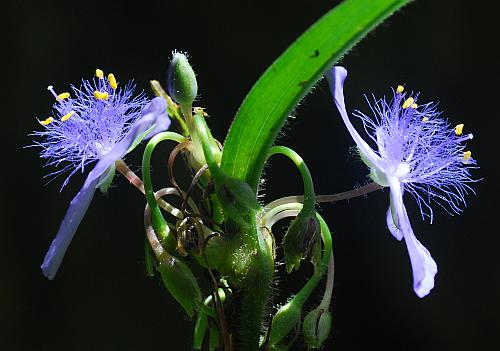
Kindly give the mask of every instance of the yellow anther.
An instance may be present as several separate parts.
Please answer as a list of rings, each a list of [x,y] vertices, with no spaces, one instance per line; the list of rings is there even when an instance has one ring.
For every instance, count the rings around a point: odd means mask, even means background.
[[[414,98],[410,97],[408,99],[407,98],[403,104],[402,108],[405,109],[413,105],[414,101]]]
[[[67,92],[65,92],[60,94],[56,97],[58,98],[56,99],[63,100],[70,97],[70,94]]]
[[[469,161],[471,159],[471,155],[472,155],[471,151],[466,151],[463,153],[463,157],[464,161]]]
[[[53,117],[48,117],[48,118],[42,121],[39,122],[43,125],[47,125],[54,121]]]
[[[419,106],[415,103],[413,103],[411,106],[411,108],[415,109]]]
[[[113,90],[116,90],[118,84],[117,83],[115,76],[111,73],[108,75],[108,79],[109,83]]]
[[[68,120],[75,112],[74,111],[70,111],[70,112],[61,117],[61,121],[64,122]]]
[[[110,95],[106,92],[94,91],[94,95],[96,99],[101,100],[107,100],[109,96]]]
[[[398,85],[397,90],[396,88],[396,93],[400,94],[404,91],[404,87],[402,85]]]
[[[102,79],[104,77],[104,73],[101,69],[97,69],[95,70],[95,74],[98,78]]]
[[[455,133],[457,136],[461,135],[464,127],[464,124],[458,124],[455,128]]]
[[[429,118],[427,117],[423,117],[422,120],[422,122],[425,122],[429,121]]]

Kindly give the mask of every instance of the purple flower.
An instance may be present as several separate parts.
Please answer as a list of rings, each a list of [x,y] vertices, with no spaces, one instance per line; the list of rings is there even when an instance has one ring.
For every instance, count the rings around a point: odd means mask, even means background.
[[[46,255],[41,268],[45,276],[50,279],[54,278],[70,243],[88,207],[97,187],[113,176],[115,161],[121,159],[143,139],[168,128],[171,122],[166,111],[168,103],[162,98],[157,97],[150,101],[141,94],[133,98],[134,86],[129,83],[122,90],[118,85],[115,78],[111,73],[106,79],[101,70],[96,70],[97,79],[92,81],[84,80],[80,88],[72,86],[73,96],[68,93],[56,94],[52,87],[48,88],[56,98],[54,117],[50,117],[40,122],[45,130],[34,132],[34,136],[41,136],[44,140],[34,145],[42,148],[40,156],[48,160],[47,165],[65,166],[52,174],[57,174],[70,170],[70,174],[63,184],[63,188],[77,170],[84,171],[85,166],[95,161],[95,165],[88,175],[82,188],[71,202],[57,234]]]
[[[475,181],[470,177],[470,170],[476,163],[469,151],[465,151],[465,142],[473,138],[472,134],[462,135],[463,123],[451,128],[446,119],[441,118],[435,104],[429,103],[417,106],[417,95],[407,98],[403,86],[398,86],[391,101],[387,102],[385,98],[376,100],[371,105],[372,118],[356,110],[354,115],[362,120],[366,133],[377,146],[377,150],[373,150],[366,141],[362,139],[349,120],[345,107],[343,92],[343,84],[348,72],[342,67],[335,67],[325,74],[330,84],[335,103],[348,130],[355,142],[362,160],[370,169],[370,176],[375,183],[390,187],[390,205],[386,217],[389,230],[397,240],[405,239],[410,258],[413,274],[413,289],[420,298],[426,296],[434,286],[434,277],[437,272],[437,266],[429,252],[415,237],[403,201],[403,194],[406,190],[416,199],[423,217],[429,217],[432,223],[433,215],[430,203],[435,202],[451,214],[461,212],[460,206],[465,204],[465,195],[473,191],[468,184]]]

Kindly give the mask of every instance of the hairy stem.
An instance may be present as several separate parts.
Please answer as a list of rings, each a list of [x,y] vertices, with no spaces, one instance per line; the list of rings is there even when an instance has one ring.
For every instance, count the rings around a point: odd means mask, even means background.
[[[154,150],[158,143],[165,140],[171,140],[180,143],[186,141],[186,138],[176,133],[170,132],[162,132],[154,136],[148,143],[144,152],[142,166],[144,186],[146,198],[150,208],[152,220],[152,225],[155,231],[160,237],[163,240],[167,238],[169,232],[168,225],[161,212],[154,195],[154,191],[151,178],[151,157]],[[175,248],[175,243],[170,239],[168,241],[170,245],[174,245]]]
[[[343,200],[347,200],[361,196],[364,196],[372,192],[383,189],[384,188],[380,185],[373,182],[364,186],[351,190],[339,193],[334,194],[320,195],[315,195],[315,203],[331,203],[338,202]],[[304,195],[295,195],[281,198],[269,203],[265,208],[269,210],[282,205],[290,203],[298,202],[302,203],[304,200]]]
[[[314,186],[313,185],[312,177],[308,168],[303,159],[293,150],[287,147],[281,146],[275,146],[270,149],[269,153],[269,157],[275,154],[282,154],[286,156],[292,160],[295,164],[299,170],[303,179],[304,189],[304,195],[301,202],[303,202],[303,210],[307,212],[314,210],[315,202]]]

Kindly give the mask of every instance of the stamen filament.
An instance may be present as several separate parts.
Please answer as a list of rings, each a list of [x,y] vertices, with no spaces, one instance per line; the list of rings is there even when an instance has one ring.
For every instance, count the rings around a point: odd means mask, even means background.
[[[52,85],[49,85],[47,88],[48,92],[49,90],[55,98],[58,99],[58,95],[55,92]]]

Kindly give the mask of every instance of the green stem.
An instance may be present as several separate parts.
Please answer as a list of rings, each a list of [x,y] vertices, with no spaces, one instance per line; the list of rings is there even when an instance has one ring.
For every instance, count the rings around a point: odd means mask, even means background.
[[[187,126],[183,118],[179,107],[165,91],[159,82],[155,80],[151,80],[150,83],[152,89],[156,96],[160,96],[164,98],[167,102],[168,108],[167,106],[167,111],[171,117],[175,119],[179,125],[181,132],[185,137],[189,137],[189,131]]]
[[[303,179],[304,188],[303,209],[305,212],[313,211],[315,206],[315,196],[313,183],[311,175],[309,170],[302,157],[293,150],[287,147],[281,146],[275,146],[270,149],[268,154],[268,158],[272,157],[271,156],[279,153],[284,155],[291,159],[295,164],[299,170]]]
[[[209,167],[210,171],[215,178],[219,171],[219,167],[215,159],[214,153],[210,146],[210,136],[205,123],[203,116],[197,114],[193,117],[191,117],[192,123],[192,127],[190,127],[190,131],[193,139],[198,138],[201,143],[206,162]],[[190,124],[188,118],[188,120],[188,127]]]
[[[333,291],[334,279],[334,261],[333,252],[332,252],[328,266],[328,269],[327,280],[324,294],[320,304],[318,307],[328,311],[330,304]]]
[[[264,314],[268,299],[274,271],[274,260],[270,249],[262,236],[258,231],[255,221],[255,216],[249,219],[249,223],[239,224],[229,221],[226,225],[228,234],[227,243],[227,256],[229,264],[226,268],[228,275],[240,290],[242,298],[240,310],[238,333],[236,344],[237,350],[244,350],[253,351],[258,349]],[[216,187],[222,182],[222,175],[211,145],[212,138],[202,115],[196,114],[193,118],[193,131],[201,143],[205,159]]]
[[[142,166],[144,188],[147,201],[151,211],[152,221],[152,225],[154,230],[160,238],[161,241],[166,238],[169,231],[168,225],[162,214],[155,198],[151,177],[151,159],[152,153],[157,144],[165,140],[171,140],[180,143],[186,141],[187,139],[181,135],[173,132],[162,132],[154,136],[147,144],[143,155]]]
[[[252,228],[253,232],[245,232],[241,233],[243,237],[243,246],[247,255],[251,255],[251,261],[247,265],[247,271],[244,277],[244,281],[240,289],[242,297],[239,322],[240,324],[238,350],[251,351],[258,350],[260,341],[260,337],[263,326],[263,320],[269,299],[274,270],[274,260],[272,254],[265,243],[261,233],[257,229],[254,221]]]

